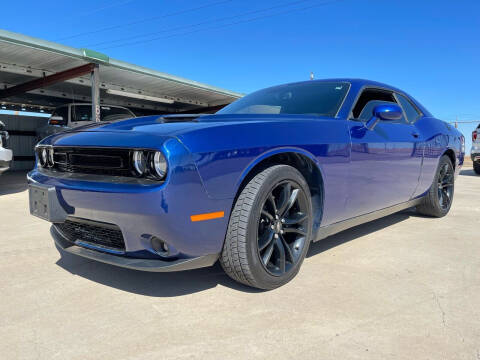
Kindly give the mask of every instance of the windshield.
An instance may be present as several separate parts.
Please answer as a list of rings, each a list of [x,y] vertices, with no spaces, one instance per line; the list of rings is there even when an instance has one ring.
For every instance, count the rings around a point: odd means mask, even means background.
[[[102,106],[101,107],[101,121],[110,121],[135,117],[135,115],[129,110],[125,108],[116,107]]]
[[[255,92],[240,99],[220,110],[217,114],[308,114],[333,117],[338,111],[349,88],[349,83],[341,82],[319,82],[313,81],[294,84],[290,84],[273,87],[265,89]]]
[[[101,121],[110,121],[129,118],[136,117],[129,109],[119,107],[107,106],[102,105],[100,108],[100,117]],[[91,105],[74,105],[72,107],[73,121],[79,122],[84,121],[88,122],[92,121],[92,109]]]

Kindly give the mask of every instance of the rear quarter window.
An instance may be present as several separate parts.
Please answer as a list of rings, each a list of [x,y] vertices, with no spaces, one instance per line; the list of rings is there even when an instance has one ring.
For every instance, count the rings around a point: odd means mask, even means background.
[[[413,123],[419,119],[422,115],[413,105],[410,100],[403,95],[397,93],[396,95],[400,104],[404,111],[408,122]]]

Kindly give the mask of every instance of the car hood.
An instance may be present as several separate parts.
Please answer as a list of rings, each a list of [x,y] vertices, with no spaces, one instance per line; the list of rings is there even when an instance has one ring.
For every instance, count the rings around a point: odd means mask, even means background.
[[[92,124],[77,128],[69,132],[128,132],[147,133],[151,135],[168,136],[178,136],[193,131],[210,127],[227,126],[241,123],[264,122],[282,122],[318,119],[319,117],[311,115],[263,114],[224,114],[203,115],[185,115],[149,116],[130,119],[116,122]]]
[[[261,137],[261,142],[265,142],[265,134],[276,134],[280,133],[289,134],[300,132],[304,132],[308,124],[318,126],[324,122],[321,117],[310,115],[266,115],[252,114],[230,115],[215,115],[197,115],[151,116],[131,119],[118,122],[92,124],[50,136],[40,142],[44,145],[67,146],[112,146],[157,148],[169,138],[174,138],[180,141],[192,151],[197,151],[199,144],[208,145],[219,149],[231,147],[233,143],[241,138]],[[216,144],[219,140],[223,144]]]

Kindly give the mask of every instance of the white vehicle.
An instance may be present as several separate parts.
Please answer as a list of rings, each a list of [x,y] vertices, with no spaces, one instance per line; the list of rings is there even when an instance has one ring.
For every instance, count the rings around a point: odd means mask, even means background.
[[[69,104],[57,107],[49,119],[49,120],[47,125],[37,130],[37,138],[40,140],[52,134],[61,132],[81,126],[90,124],[96,122],[92,117],[92,106],[88,103],[83,103],[81,104]],[[117,121],[136,117],[132,111],[126,108],[118,106],[102,105],[100,107],[100,121]]]
[[[472,133],[472,143],[471,154],[471,158],[473,162],[473,166],[475,173],[476,173],[480,175],[480,125],[478,125],[478,126]]]
[[[4,172],[9,169],[13,156],[12,150],[8,149],[8,143],[9,135],[7,131],[5,129],[5,125],[0,120],[0,175]]]

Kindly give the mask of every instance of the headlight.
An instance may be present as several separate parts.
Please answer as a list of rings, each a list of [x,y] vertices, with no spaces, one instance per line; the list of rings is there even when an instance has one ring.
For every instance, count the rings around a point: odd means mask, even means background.
[[[149,178],[157,180],[161,180],[165,178],[168,168],[166,159],[162,152],[158,151],[146,150],[136,150],[132,152],[131,167],[136,176]]]
[[[54,152],[52,147],[50,146],[37,146],[35,151],[38,157],[38,161],[40,166],[46,168],[46,167],[50,167],[50,168],[54,166],[54,158],[53,156]]]
[[[136,174],[140,176],[145,174],[146,170],[146,159],[143,151],[134,151],[133,154],[133,166],[136,173]]]
[[[53,157],[54,153],[53,148],[52,149],[51,147],[47,149],[48,159],[48,165],[49,167],[53,167],[54,165],[54,155]]]
[[[46,167],[48,159],[47,149],[45,148],[41,148],[40,153],[40,164],[42,167]]]
[[[152,174],[160,178],[160,179],[164,178],[167,172],[167,164],[166,160],[164,156],[161,152],[158,151],[153,154],[153,157],[150,163],[150,170]]]

